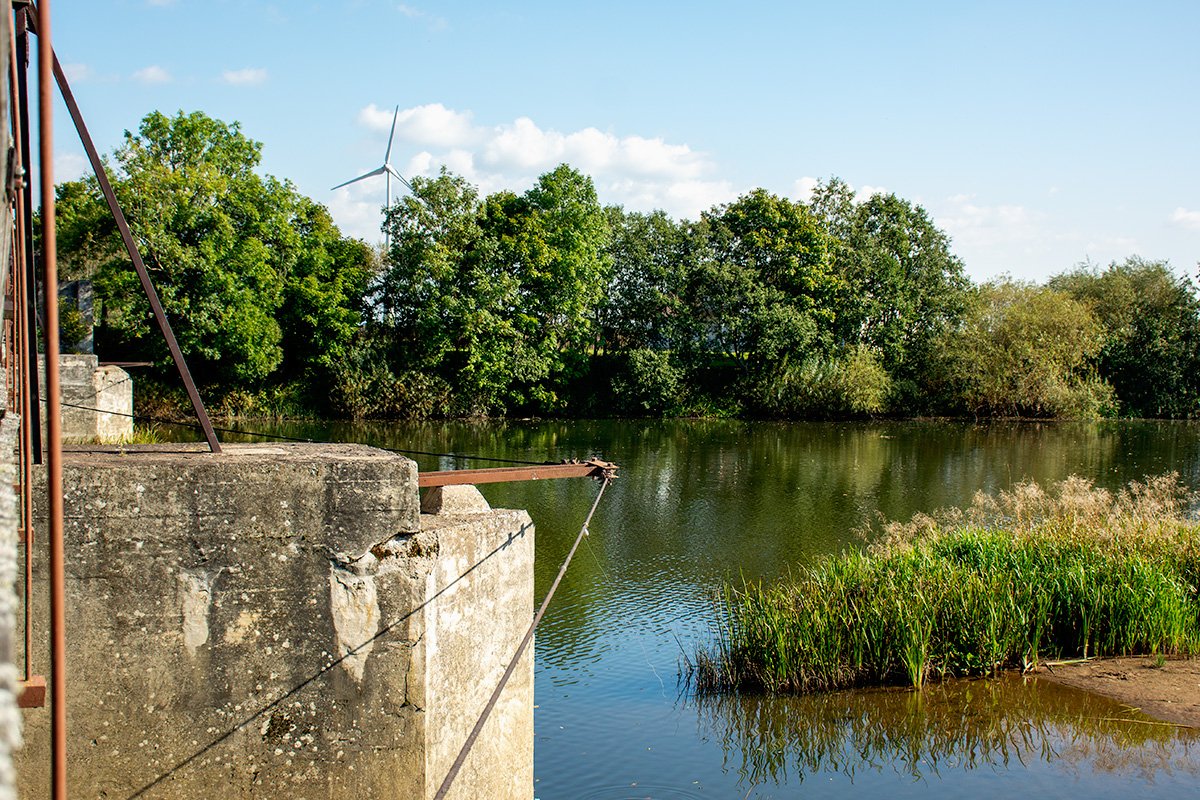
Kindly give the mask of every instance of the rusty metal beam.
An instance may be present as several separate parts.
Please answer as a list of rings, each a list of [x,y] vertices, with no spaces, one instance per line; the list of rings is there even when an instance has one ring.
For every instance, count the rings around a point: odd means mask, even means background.
[[[43,256],[45,372],[47,419],[47,527],[49,550],[50,608],[51,774],[51,800],[67,800],[67,723],[65,547],[63,517],[62,431],[59,364],[58,293],[56,246],[55,190],[53,166],[53,59],[49,0],[44,0],[37,9],[38,60],[39,159]]]
[[[425,488],[453,485],[473,485],[489,483],[527,481],[588,477],[601,478],[614,476],[617,466],[600,460],[579,463],[551,464],[546,465],[424,472],[418,474],[418,487]]]
[[[166,342],[175,366],[186,391],[211,452],[218,453],[221,449],[210,419],[176,339],[123,212],[121,208],[64,72],[56,54],[48,47],[53,75],[84,148],[92,168],[151,307],[155,320]],[[41,35],[36,22],[31,28],[34,35]]]

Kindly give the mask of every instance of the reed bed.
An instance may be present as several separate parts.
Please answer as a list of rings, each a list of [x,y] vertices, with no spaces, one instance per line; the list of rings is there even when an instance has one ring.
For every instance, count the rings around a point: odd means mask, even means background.
[[[699,651],[688,664],[689,678],[700,693],[750,688],[779,692],[808,692],[875,684],[906,684],[919,688],[929,679],[990,675],[1006,669],[1030,669],[1045,659],[1142,654],[1191,654],[1200,649],[1200,524],[1195,517],[1196,499],[1171,475],[1131,484],[1116,495],[1073,477],[1047,490],[1029,482],[997,495],[978,495],[970,509],[918,516],[908,523],[888,525],[881,543],[813,563],[783,580],[726,586],[717,601],[718,631],[716,646]]]

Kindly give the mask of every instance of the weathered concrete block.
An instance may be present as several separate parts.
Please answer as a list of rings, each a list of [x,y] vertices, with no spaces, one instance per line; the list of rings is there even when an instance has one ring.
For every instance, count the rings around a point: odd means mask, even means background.
[[[499,512],[421,529],[414,464],[402,457],[360,445],[229,445],[217,456],[196,447],[70,448],[64,469],[68,565],[69,739],[72,797],[160,797],[419,798],[431,796],[441,750],[462,743],[474,721],[476,684],[494,671],[499,654],[513,651],[532,614],[532,528],[523,512]],[[489,743],[474,760],[503,760],[507,767],[486,783],[482,794],[455,792],[455,797],[532,797],[532,682],[511,688],[499,721],[507,740]],[[48,719],[41,711],[29,714],[29,743],[18,763],[23,797],[43,798]],[[525,759],[529,767],[516,766],[523,785],[510,787],[512,752]],[[470,676],[462,694],[443,682],[459,680],[459,670]],[[508,732],[521,741],[498,755],[490,747],[508,748]]]
[[[133,394],[132,379],[126,371],[116,366],[99,366],[97,356],[89,354],[59,354],[60,393],[62,405],[62,435],[65,442],[115,442],[129,439],[133,432]],[[45,356],[38,356],[39,397],[45,398]]]

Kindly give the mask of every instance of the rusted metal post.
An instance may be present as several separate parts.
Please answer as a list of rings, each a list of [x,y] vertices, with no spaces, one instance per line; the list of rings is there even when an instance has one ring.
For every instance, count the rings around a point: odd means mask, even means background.
[[[45,365],[47,420],[47,464],[51,655],[50,663],[51,691],[52,780],[51,793],[52,800],[67,800],[67,734],[65,582],[65,554],[64,550],[60,383],[59,377],[58,288],[56,253],[56,228],[53,159],[53,59],[49,0],[42,0],[37,9],[38,54],[39,157],[44,281]]]

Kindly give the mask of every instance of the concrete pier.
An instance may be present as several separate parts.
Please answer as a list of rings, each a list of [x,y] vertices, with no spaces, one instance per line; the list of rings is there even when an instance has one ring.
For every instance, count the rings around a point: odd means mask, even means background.
[[[533,527],[526,512],[489,510],[485,504],[446,506],[442,513],[421,515],[414,463],[400,456],[361,445],[227,445],[220,455],[189,446],[70,447],[65,457],[68,618],[69,777],[72,798],[432,798],[533,616]],[[455,798],[532,798],[533,666],[528,654],[455,785]],[[25,712],[25,743],[16,763],[21,798],[47,797],[48,716],[44,709]],[[45,652],[37,651],[34,669],[46,670]]]

